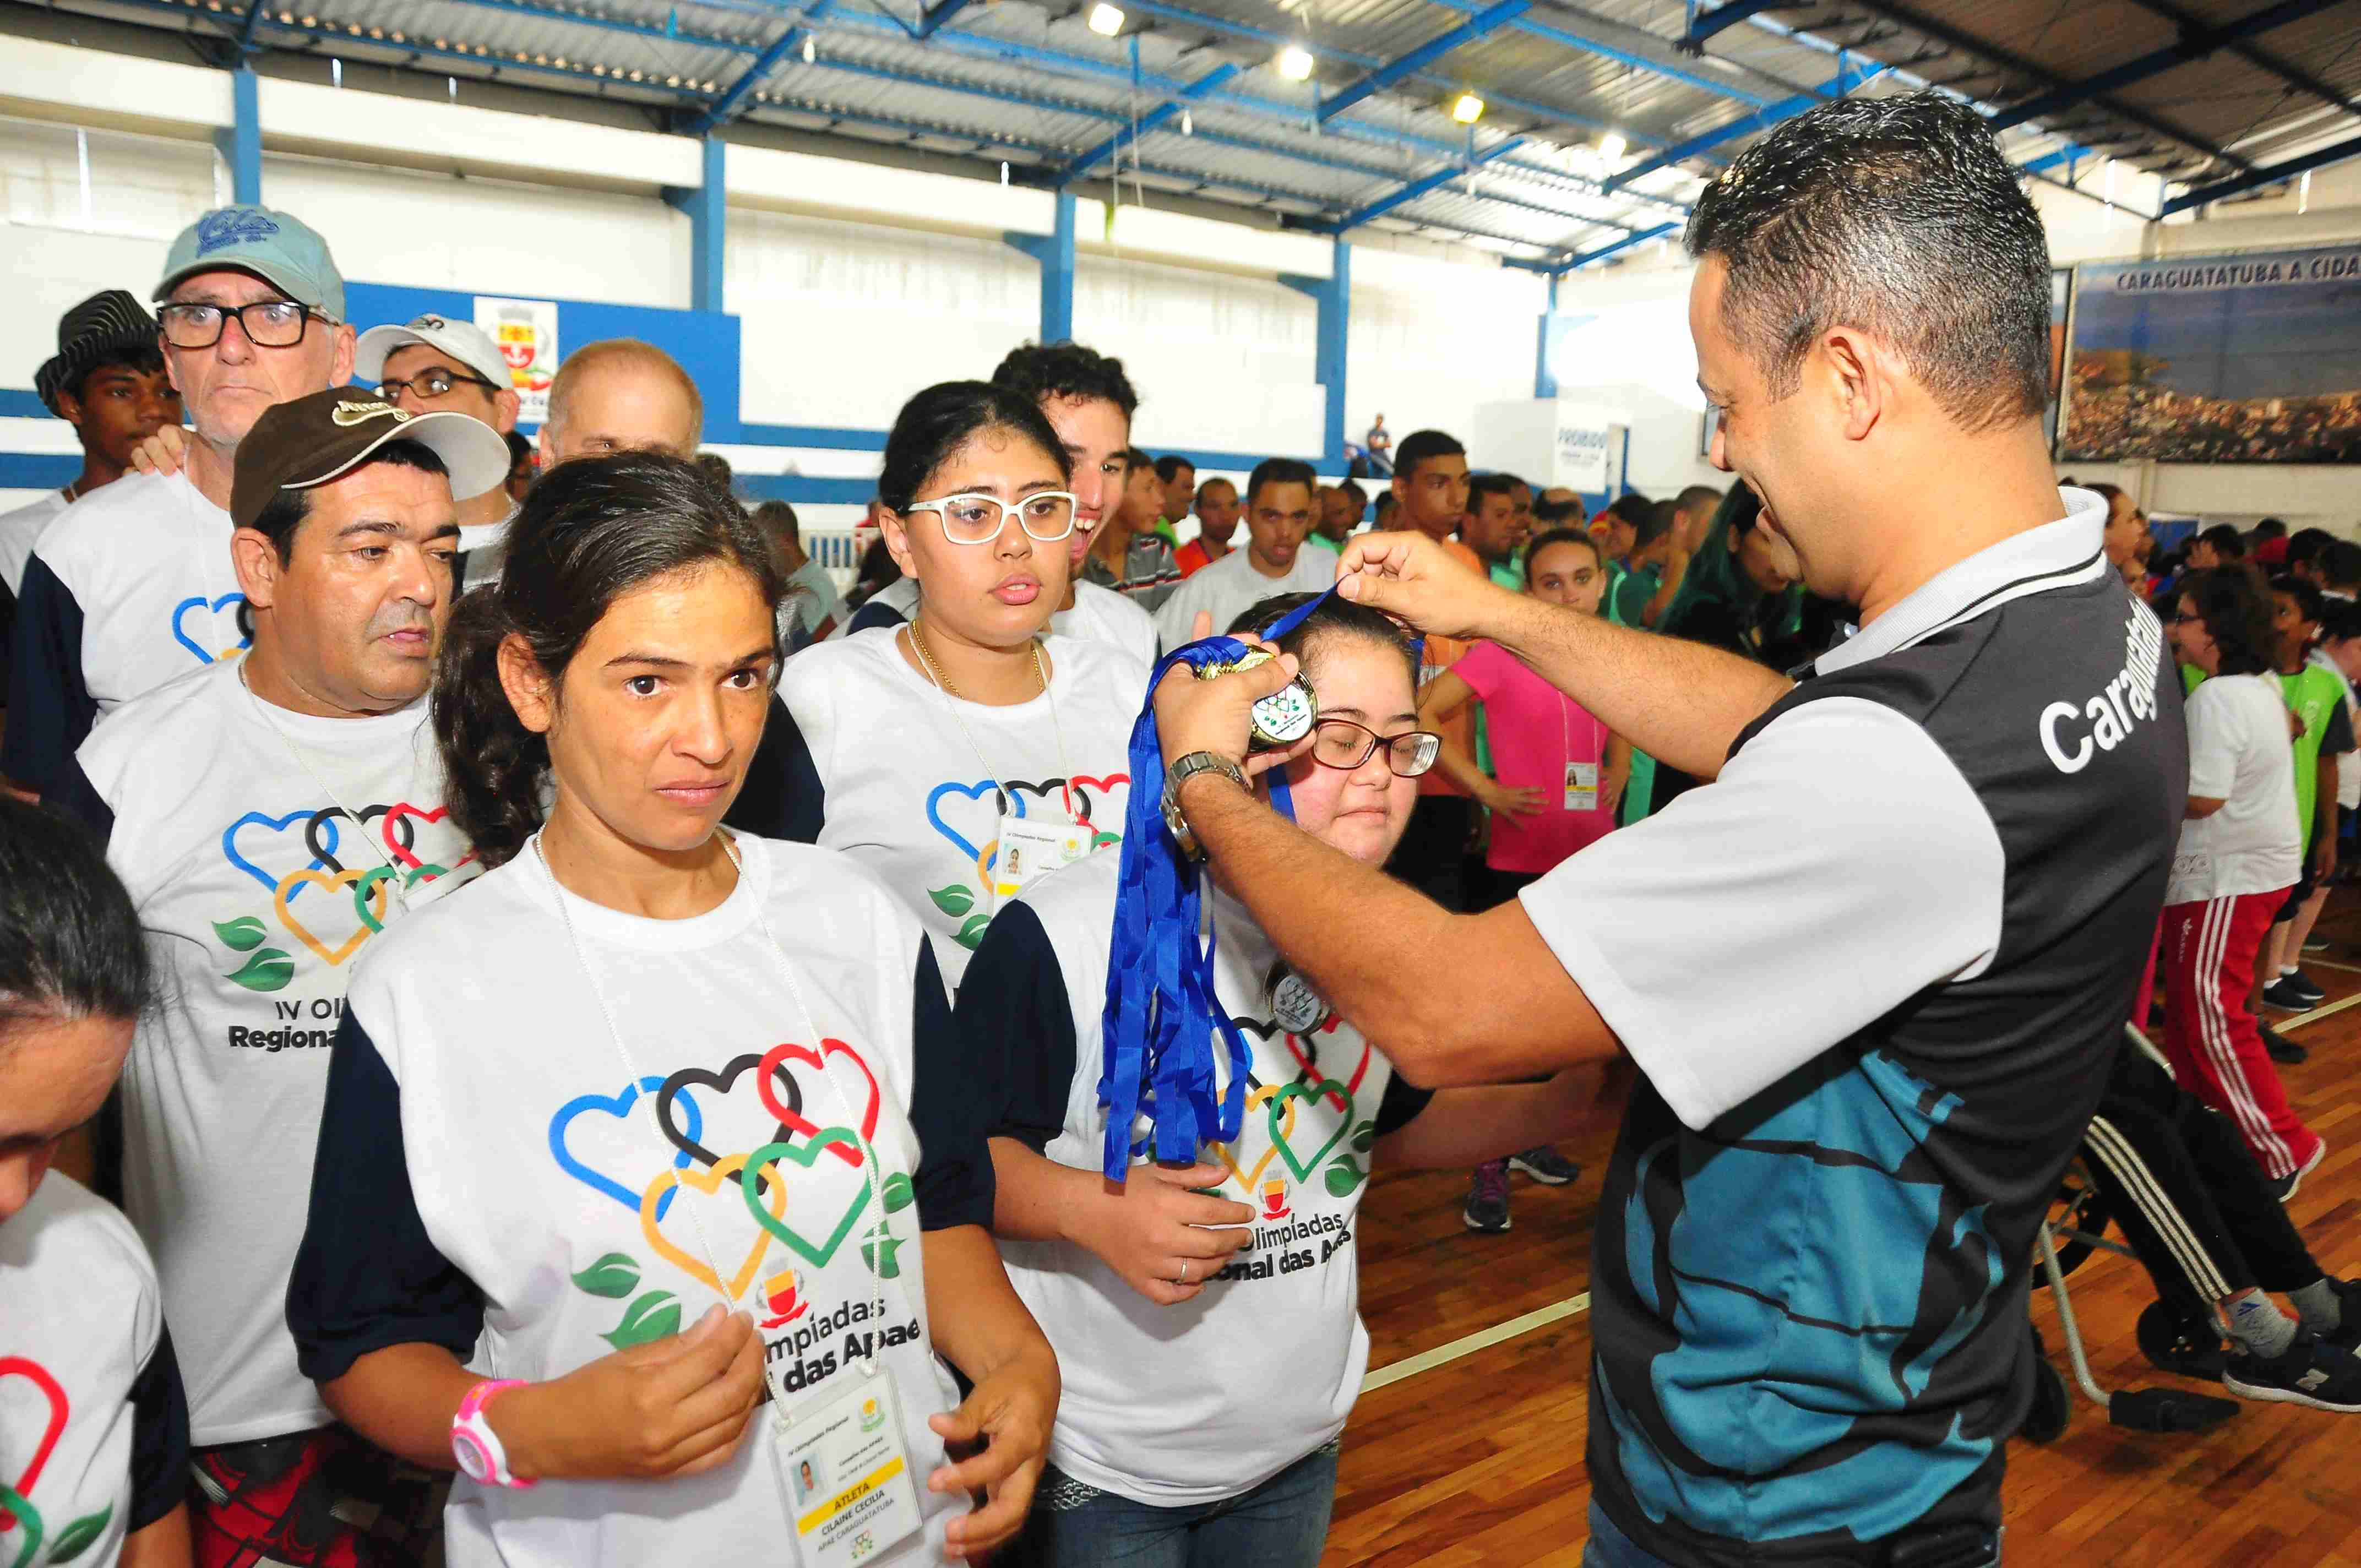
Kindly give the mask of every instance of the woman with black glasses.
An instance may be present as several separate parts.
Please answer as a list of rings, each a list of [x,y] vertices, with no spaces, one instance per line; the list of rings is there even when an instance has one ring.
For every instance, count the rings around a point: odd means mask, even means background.
[[[1235,1020],[1250,1060],[1237,1138],[1202,1148],[1193,1166],[1152,1163],[1139,1136],[1120,1188],[1102,1175],[1108,1116],[1100,1101],[1111,939],[1119,900],[1137,896],[1111,853],[1028,888],[996,921],[970,970],[954,1014],[968,1070],[1005,1091],[991,1145],[996,1181],[994,1223],[1010,1277],[1059,1354],[1064,1393],[1034,1512],[1008,1559],[1022,1568],[1089,1568],[1117,1562],[1165,1568],[1313,1568],[1327,1530],[1335,1483],[1336,1443],[1366,1369],[1369,1343],[1357,1314],[1356,1213],[1372,1164],[1453,1168],[1575,1135],[1591,1119],[1599,1075],[1587,1069],[1538,1084],[1422,1091],[1396,1077],[1383,1053],[1290,971],[1216,868],[1203,900],[1214,945],[1212,1005]],[[1299,828],[1367,865],[1381,866],[1400,838],[1440,741],[1415,725],[1416,652],[1383,614],[1328,598],[1275,644],[1298,657],[1319,706],[1313,731],[1282,769]],[[1267,628],[1312,596],[1266,599],[1239,624]],[[1212,1050],[1217,1098],[1230,1089],[1226,1047]]]
[[[996,909],[1036,876],[1118,841],[1128,794],[1127,740],[1146,692],[1147,667],[1109,643],[1046,634],[1050,618],[1064,598],[1076,505],[1062,443],[1032,400],[984,382],[947,382],[919,392],[901,411],[886,445],[879,488],[884,543],[919,592],[912,619],[812,647],[784,666],[771,750],[785,775],[775,820],[741,822],[750,829],[842,850],[872,867],[928,926],[947,981],[955,987]]]

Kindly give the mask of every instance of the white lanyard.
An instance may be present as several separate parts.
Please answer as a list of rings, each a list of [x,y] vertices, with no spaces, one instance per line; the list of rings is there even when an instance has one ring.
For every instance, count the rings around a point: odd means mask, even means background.
[[[386,884],[404,915],[409,912],[408,891],[404,884],[402,871],[372,838],[364,820],[343,802],[305,752],[269,713],[269,705],[254,693],[247,679],[246,663],[242,659],[236,674],[258,716],[327,798],[352,825],[356,833],[387,872]]]
[[[570,917],[566,894],[557,881],[542,848],[542,834],[536,833],[532,841],[534,854],[547,880],[571,948],[579,964],[625,1072],[626,1084],[639,1083],[640,1075]],[[817,1050],[820,1038],[816,1017],[796,982],[786,950],[774,935],[760,899],[752,897],[757,920],[782,961],[781,975]],[[863,1167],[882,1234],[874,1255],[882,1263],[891,1240],[890,1223],[877,1173],[880,1157],[873,1146],[862,1141]],[[695,1206],[686,1206],[715,1281],[727,1277]],[[849,1096],[826,1066],[824,1055],[820,1076],[839,1100],[847,1127],[859,1121]],[[743,884],[746,876],[742,858],[728,834],[719,838]],[[886,1310],[883,1273],[879,1273],[873,1321],[882,1322]],[[848,1348],[847,1360],[866,1365],[871,1355],[865,1348],[857,1353]],[[726,1310],[735,1310],[735,1300],[724,1296],[721,1300]],[[771,1180],[785,1181],[774,1163]],[[784,1409],[774,1412],[784,1425],[786,1418]]]

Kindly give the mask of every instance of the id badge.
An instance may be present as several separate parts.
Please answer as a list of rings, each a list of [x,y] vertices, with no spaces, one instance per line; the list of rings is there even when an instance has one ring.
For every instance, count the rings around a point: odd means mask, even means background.
[[[899,1404],[890,1373],[873,1360],[867,1373],[854,1372],[842,1392],[796,1407],[772,1445],[785,1485],[800,1563],[807,1568],[845,1568],[877,1558],[924,1527],[919,1500],[901,1431]]]
[[[1015,895],[1035,879],[1088,856],[1095,835],[1090,827],[1062,819],[1008,817],[1001,821],[994,875],[995,894],[1004,898]]]
[[[1598,764],[1595,762],[1569,762],[1565,765],[1564,780],[1564,808],[1567,811],[1595,811],[1598,805]]]

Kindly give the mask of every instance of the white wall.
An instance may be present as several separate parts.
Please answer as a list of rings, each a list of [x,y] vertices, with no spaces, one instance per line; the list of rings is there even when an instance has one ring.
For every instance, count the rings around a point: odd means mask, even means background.
[[[1546,304],[1546,282],[1537,274],[1520,269],[1466,266],[1356,247],[1354,252],[1347,364],[1346,435],[1356,444],[1376,413],[1383,413],[1395,443],[1420,428],[1439,428],[1458,437],[1481,465],[1484,435],[1475,418],[1478,404],[1532,397],[1537,319]]]

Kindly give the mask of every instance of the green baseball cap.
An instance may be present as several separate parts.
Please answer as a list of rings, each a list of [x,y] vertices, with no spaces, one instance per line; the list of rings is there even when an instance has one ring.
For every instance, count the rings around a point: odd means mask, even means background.
[[[230,206],[205,213],[175,239],[152,299],[164,302],[180,282],[195,274],[222,269],[254,274],[292,299],[341,323],[346,318],[345,282],[323,237],[290,214],[258,206]]]

